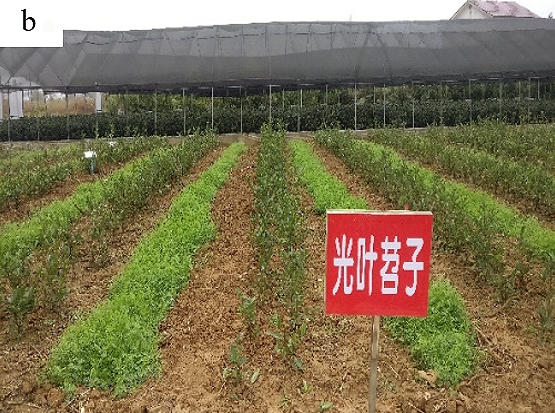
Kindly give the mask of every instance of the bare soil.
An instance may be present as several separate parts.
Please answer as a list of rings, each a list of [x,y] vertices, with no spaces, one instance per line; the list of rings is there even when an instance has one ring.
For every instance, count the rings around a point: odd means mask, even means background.
[[[0,412],[265,412],[355,412],[367,410],[371,319],[363,317],[324,316],[325,217],[314,214],[309,195],[302,195],[307,229],[306,249],[308,253],[307,270],[306,311],[310,320],[307,334],[298,352],[305,365],[304,371],[295,370],[274,351],[274,339],[265,333],[271,328],[267,322],[272,310],[258,302],[261,335],[248,337],[239,309],[240,302],[236,290],[249,291],[257,275],[255,250],[253,245],[251,218],[254,198],[252,188],[257,148],[254,144],[233,169],[229,179],[215,199],[212,215],[218,229],[217,238],[198,254],[190,283],[177,299],[174,307],[160,328],[162,339],[160,350],[163,376],[150,380],[126,398],[116,400],[108,392],[82,388],[72,401],[66,401],[61,393],[36,379],[50,350],[67,324],[79,313],[95,304],[105,296],[111,278],[122,269],[141,235],[151,230],[182,186],[177,187],[108,241],[117,253],[110,266],[98,271],[82,266],[70,280],[70,298],[59,315],[34,321],[20,342],[8,340],[6,319],[0,315]],[[537,332],[537,293],[525,290],[506,306],[499,305],[495,291],[478,280],[466,258],[434,250],[431,276],[448,278],[463,296],[476,329],[477,342],[484,355],[476,374],[453,389],[440,387],[414,364],[407,349],[392,341],[385,331],[381,333],[378,381],[378,412],[443,412],[450,413],[479,412],[533,412],[546,413],[555,411],[555,352],[552,344],[541,344]],[[374,209],[390,209],[391,205],[375,194],[361,178],[349,172],[340,160],[326,151],[316,148],[329,170],[347,185],[350,192],[365,198]],[[223,368],[230,367],[230,345],[241,336],[242,354],[247,358],[242,370],[250,373],[241,381],[233,382],[222,379]],[[195,170],[200,172],[209,162],[205,159]],[[258,379],[251,381],[253,372],[259,372]]]

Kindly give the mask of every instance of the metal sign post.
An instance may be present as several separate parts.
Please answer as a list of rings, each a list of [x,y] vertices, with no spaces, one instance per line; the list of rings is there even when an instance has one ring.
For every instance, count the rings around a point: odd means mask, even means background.
[[[380,316],[408,316],[427,317],[433,216],[430,212],[400,211],[344,211],[328,211],[326,219],[326,269],[325,304],[326,314],[353,315],[365,315],[373,317],[368,405],[370,413],[375,413],[377,402],[377,371]]]
[[[371,349],[371,356],[369,392],[369,413],[375,413],[376,409],[377,401],[377,372],[378,350],[379,337],[380,323],[380,316],[373,316],[372,330]]]

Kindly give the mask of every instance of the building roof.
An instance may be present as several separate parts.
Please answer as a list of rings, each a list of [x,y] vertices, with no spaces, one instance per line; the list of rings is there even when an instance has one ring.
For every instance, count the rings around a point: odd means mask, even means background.
[[[515,17],[534,18],[538,18],[539,16],[524,7],[513,1],[503,1],[475,0],[468,2],[473,4],[489,16],[494,17]]]

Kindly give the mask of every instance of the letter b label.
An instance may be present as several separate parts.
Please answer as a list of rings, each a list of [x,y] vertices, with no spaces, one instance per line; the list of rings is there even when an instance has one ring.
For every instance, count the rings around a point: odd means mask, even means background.
[[[26,31],[31,31],[35,28],[36,24],[36,22],[34,18],[32,17],[27,17],[26,13],[26,9],[25,9],[20,10],[23,12],[23,30]],[[32,27],[28,28],[28,24],[30,21],[31,26]]]

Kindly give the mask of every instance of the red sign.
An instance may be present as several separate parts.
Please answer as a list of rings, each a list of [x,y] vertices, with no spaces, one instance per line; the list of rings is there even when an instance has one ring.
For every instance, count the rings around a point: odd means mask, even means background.
[[[401,211],[375,212],[367,211],[327,211],[326,291],[326,314],[346,314],[392,316],[426,316],[428,311],[428,297],[433,215],[429,212]]]

